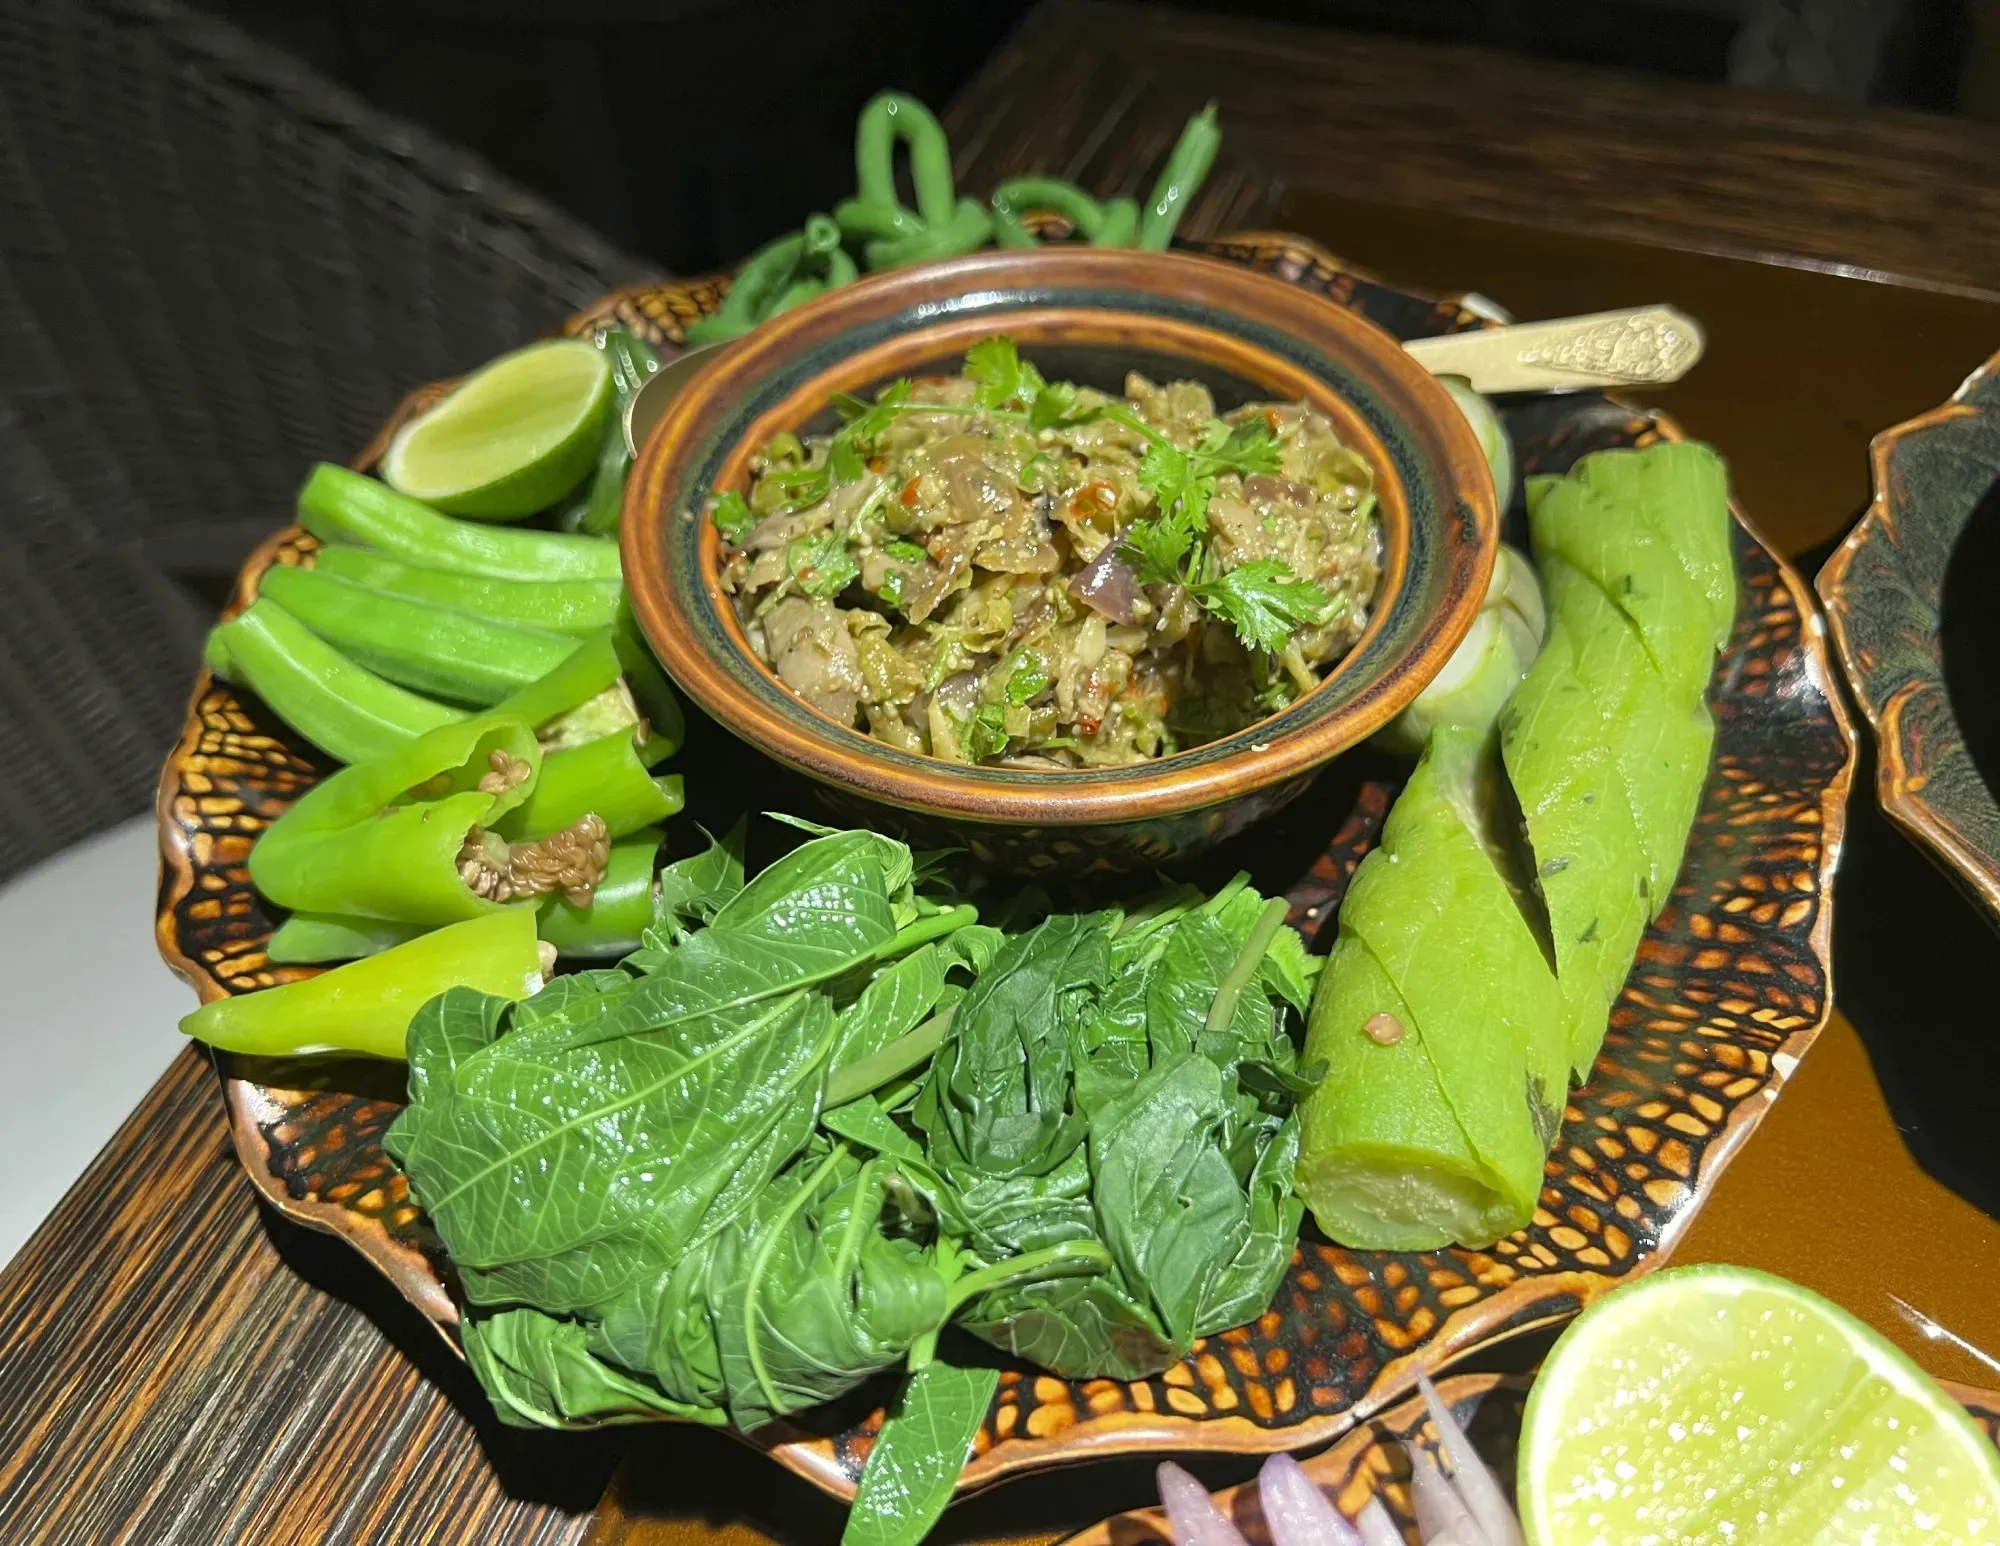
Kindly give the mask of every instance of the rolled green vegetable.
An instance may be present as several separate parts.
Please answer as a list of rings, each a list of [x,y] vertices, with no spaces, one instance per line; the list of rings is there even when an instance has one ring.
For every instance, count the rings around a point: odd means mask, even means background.
[[[292,729],[339,761],[353,763],[379,755],[439,726],[467,718],[465,711],[415,694],[370,672],[324,641],[275,601],[265,597],[211,632],[204,655],[215,675],[254,691]]]
[[[621,732],[548,754],[542,761],[540,774],[527,798],[501,822],[499,830],[510,839],[532,839],[569,827],[586,814],[597,814],[614,840],[662,821],[683,808],[682,781],[678,775],[654,777],[645,759],[654,751],[643,751],[631,733]]]
[[[1733,523],[1729,513],[1726,472],[1720,457],[1706,444],[1690,442],[1661,442],[1638,450],[1605,450],[1581,459],[1570,473],[1597,493],[1619,503],[1671,546],[1709,604],[1706,612],[1715,649],[1727,643],[1735,618],[1736,590]]]
[[[396,492],[379,480],[325,462],[316,467],[299,493],[300,524],[323,541],[355,543],[380,549],[408,562],[469,573],[521,580],[583,579],[620,580],[621,572],[617,545],[603,538],[505,527],[454,519]]]
[[[277,601],[320,636],[383,677],[429,695],[480,706],[495,704],[548,674],[576,649],[576,639],[562,634],[533,630],[363,586],[324,572],[275,564],[260,579],[260,593]]]
[[[314,570],[376,591],[523,627],[585,637],[612,625],[618,618],[624,589],[618,582],[597,580],[529,581],[496,578],[410,564],[371,549],[344,545],[324,546],[315,556]]]
[[[303,911],[292,914],[273,933],[265,953],[275,965],[318,964],[353,960],[380,953],[429,931],[432,925]]]
[[[618,644],[611,629],[575,644],[569,652],[552,670],[495,705],[492,713],[522,719],[548,737],[552,727],[565,716],[595,708],[594,702],[617,685],[623,670]]]
[[[616,959],[630,954],[642,945],[644,933],[654,920],[654,882],[661,832],[656,828],[643,828],[613,845],[604,878],[596,887],[589,906],[577,909],[558,892],[542,905],[537,928],[540,936],[563,956],[578,959]]]
[[[530,996],[543,984],[534,908],[521,906],[440,928],[377,954],[293,983],[212,1001],[180,1020],[181,1032],[225,1051],[277,1057],[335,1052],[402,1060],[410,1021],[423,1005],[450,987],[464,986],[516,1001]]]
[[[260,894],[289,909],[435,925],[492,913],[504,905],[476,894],[460,875],[461,850],[473,828],[489,828],[523,803],[545,761],[532,732],[522,720],[484,716],[441,727],[378,756],[345,768],[311,788],[265,831],[251,850],[247,868]]]
[[[1539,1196],[1546,1150],[1560,1123],[1569,1070],[1569,1044],[1556,977],[1492,854],[1481,814],[1489,800],[1481,782],[1499,777],[1496,761],[1477,732],[1438,730],[1385,824],[1381,845],[1358,866],[1341,909],[1341,942],[1350,954],[1344,971],[1316,991],[1303,1061],[1324,1057],[1335,1070],[1303,1104],[1299,1190],[1323,1227],[1344,1244],[1372,1248],[1429,1248],[1449,1242],[1484,1245],[1528,1221]],[[1380,966],[1377,978],[1353,952],[1358,948]],[[1377,1054],[1397,1062],[1378,1068],[1364,1060]]]

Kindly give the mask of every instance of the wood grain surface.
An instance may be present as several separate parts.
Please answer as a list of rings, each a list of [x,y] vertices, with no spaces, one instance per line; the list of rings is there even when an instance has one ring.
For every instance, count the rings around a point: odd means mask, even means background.
[[[1403,207],[1531,223],[1548,228],[1992,291],[2000,286],[1991,255],[2000,248],[2000,128],[1916,113],[1862,109],[1806,97],[1513,58],[1483,50],[1365,37],[1097,0],[1054,0],[1038,9],[956,104],[947,122],[965,179],[979,189],[1017,166],[1060,172],[1093,187],[1132,184],[1132,168],[1155,165],[1188,113],[1212,97],[1220,104],[1230,165],[1205,193],[1204,213],[1276,196],[1295,183]]]
[[[1704,322],[1711,353],[1688,379],[1655,399],[1727,454],[1744,504],[1784,548],[1802,552],[1839,532],[1866,500],[1868,435],[1940,401],[2000,338],[2000,301],[1974,293],[2000,232],[1995,130],[1502,60],[1462,51],[1216,23],[1066,1],[1039,12],[949,115],[969,187],[1029,168],[1067,172],[1101,192],[1142,186],[1190,107],[1221,98],[1226,148],[1191,225],[1288,225],[1399,281],[1488,293],[1524,317],[1668,300]],[[194,1051],[184,1055],[0,1280],[0,1543],[425,1543],[441,1546],[741,1546],[832,1541],[841,1516],[825,1498],[719,1434],[674,1429],[589,1441],[501,1430],[455,1359],[340,1246],[260,1214],[232,1156],[212,1071]],[[1939,1375],[1993,1386],[1977,1355],[1914,1331],[1892,1294],[1985,1353],[2000,1353],[2000,1227],[1931,1179],[1912,1160],[1854,1029],[1838,1013],[1754,1140],[1734,1162],[1680,1254],[1768,1266],[1829,1294],[1889,1332]],[[936,1540],[1041,1543],[1150,1497],[1150,1465],[1120,1462],[1016,1482],[948,1513]],[[1838,1175],[1837,1212],[1796,1205]],[[1925,282],[1893,285],[1854,277],[1884,267]],[[1242,1462],[1200,1467],[1207,1481],[1240,1480]]]

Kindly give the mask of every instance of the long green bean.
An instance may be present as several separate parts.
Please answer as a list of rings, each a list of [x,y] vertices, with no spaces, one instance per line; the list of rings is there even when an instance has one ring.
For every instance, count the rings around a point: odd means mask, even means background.
[[[1211,102],[1187,123],[1173,148],[1141,216],[1137,232],[1137,245],[1143,249],[1163,250],[1169,245],[1186,207],[1212,166],[1221,142],[1215,102]]]

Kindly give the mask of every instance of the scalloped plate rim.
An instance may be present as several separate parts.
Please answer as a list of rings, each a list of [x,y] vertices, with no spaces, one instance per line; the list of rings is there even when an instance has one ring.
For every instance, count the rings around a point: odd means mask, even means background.
[[[1084,1416],[1051,1438],[1007,1437],[967,1463],[954,1495],[962,1497],[1023,1471],[1061,1463],[1060,1455],[1091,1458],[1161,1451],[1264,1454],[1322,1444],[1379,1414],[1413,1388],[1419,1368],[1436,1374],[1477,1350],[1568,1317],[1608,1290],[1666,1264],[1678,1239],[1705,1201],[1708,1186],[1761,1119],[1771,1099],[1736,1104],[1687,1183],[1690,1199],[1667,1225],[1659,1246],[1624,1272],[1582,1271],[1530,1275],[1448,1316],[1410,1353],[1384,1362],[1365,1392],[1346,1408],[1281,1428],[1263,1427],[1241,1416],[1187,1417],[1165,1411]],[[1836,681],[1819,612],[1802,577],[1732,500],[1732,517],[1769,558],[1801,617],[1799,644],[1846,752],[1820,792],[1821,852],[1814,872],[1820,908],[1807,942],[1826,984],[1816,1015],[1773,1050],[1766,1092],[1774,1097],[1827,1022],[1832,1007],[1832,881],[1840,853],[1859,740]],[[340,1237],[392,1281],[456,1351],[457,1310],[422,1252],[394,1241],[377,1222],[361,1223],[339,1205],[293,1197],[271,1172],[270,1148],[251,1111],[255,1085],[224,1073],[225,1100],[238,1153],[258,1195],[288,1219]],[[195,709],[215,684],[205,664],[196,673],[187,724],[162,772],[156,804],[162,850],[156,938],[165,962],[206,1002],[227,992],[206,968],[182,952],[170,904],[193,887],[185,835],[171,817],[182,755],[201,732]],[[852,1498],[854,1487],[825,1438],[798,1439],[774,1424],[768,1441],[743,1436],[788,1469],[836,1498]],[[240,572],[225,616],[247,604],[260,574],[300,531],[287,526],[257,546]],[[1214,239],[1217,245],[1278,239],[1344,273],[1365,278],[1318,243],[1286,233],[1230,232]],[[369,466],[399,422],[423,400],[451,384],[435,381],[406,393],[355,467]],[[1609,397],[1613,404],[1647,420],[1664,439],[1684,438],[1672,417]],[[578,315],[594,316],[653,283],[613,290]],[[1406,296],[1462,306],[1462,298],[1389,287]],[[691,289],[703,280],[674,281]]]

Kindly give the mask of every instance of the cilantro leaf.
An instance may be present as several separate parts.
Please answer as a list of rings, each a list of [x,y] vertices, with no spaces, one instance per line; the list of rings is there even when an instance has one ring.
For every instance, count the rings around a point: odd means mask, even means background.
[[[994,335],[973,344],[965,356],[965,374],[977,384],[975,399],[983,408],[1001,408],[1020,396],[1022,367],[1014,341],[1005,335]]]
[[[883,551],[890,558],[903,563],[914,564],[923,562],[928,555],[925,549],[916,543],[900,539],[894,539],[885,544]]]
[[[718,495],[713,502],[711,518],[723,537],[734,545],[740,543],[756,523],[756,518],[742,494],[732,490]]]
[[[1244,475],[1277,473],[1279,466],[1280,444],[1277,435],[1264,417],[1257,415],[1225,430],[1220,421],[1214,423],[1200,453],[1204,459],[1213,462],[1218,470],[1234,471]]]
[[[1230,623],[1246,646],[1274,653],[1282,650],[1296,626],[1325,624],[1333,615],[1337,604],[1318,584],[1298,578],[1283,560],[1268,558],[1251,561],[1190,589],[1201,606]]]
[[[768,471],[764,476],[766,482],[776,487],[779,496],[776,512],[781,513],[806,508],[821,501],[830,490],[832,475],[830,466],[825,465],[815,468],[799,468]]]
[[[1031,427],[1038,430],[1053,427],[1066,419],[1075,407],[1077,389],[1073,384],[1065,382],[1042,383],[1035,393],[1029,407],[1029,418]]]
[[[827,464],[835,478],[842,482],[855,482],[866,474],[866,462],[860,451],[851,440],[843,435],[837,435],[830,444]]]
[[[912,383],[906,378],[899,378],[881,390],[873,402],[846,424],[835,439],[845,438],[858,448],[871,445],[889,429],[899,411],[907,404],[912,392]]]
[[[828,600],[836,596],[859,576],[860,569],[841,534],[829,531],[817,536],[795,540],[787,547],[787,565],[799,590],[814,599]]]
[[[1121,552],[1133,563],[1140,584],[1179,584],[1184,580],[1183,567],[1193,546],[1192,536],[1183,525],[1166,516],[1131,523],[1121,534]]]

